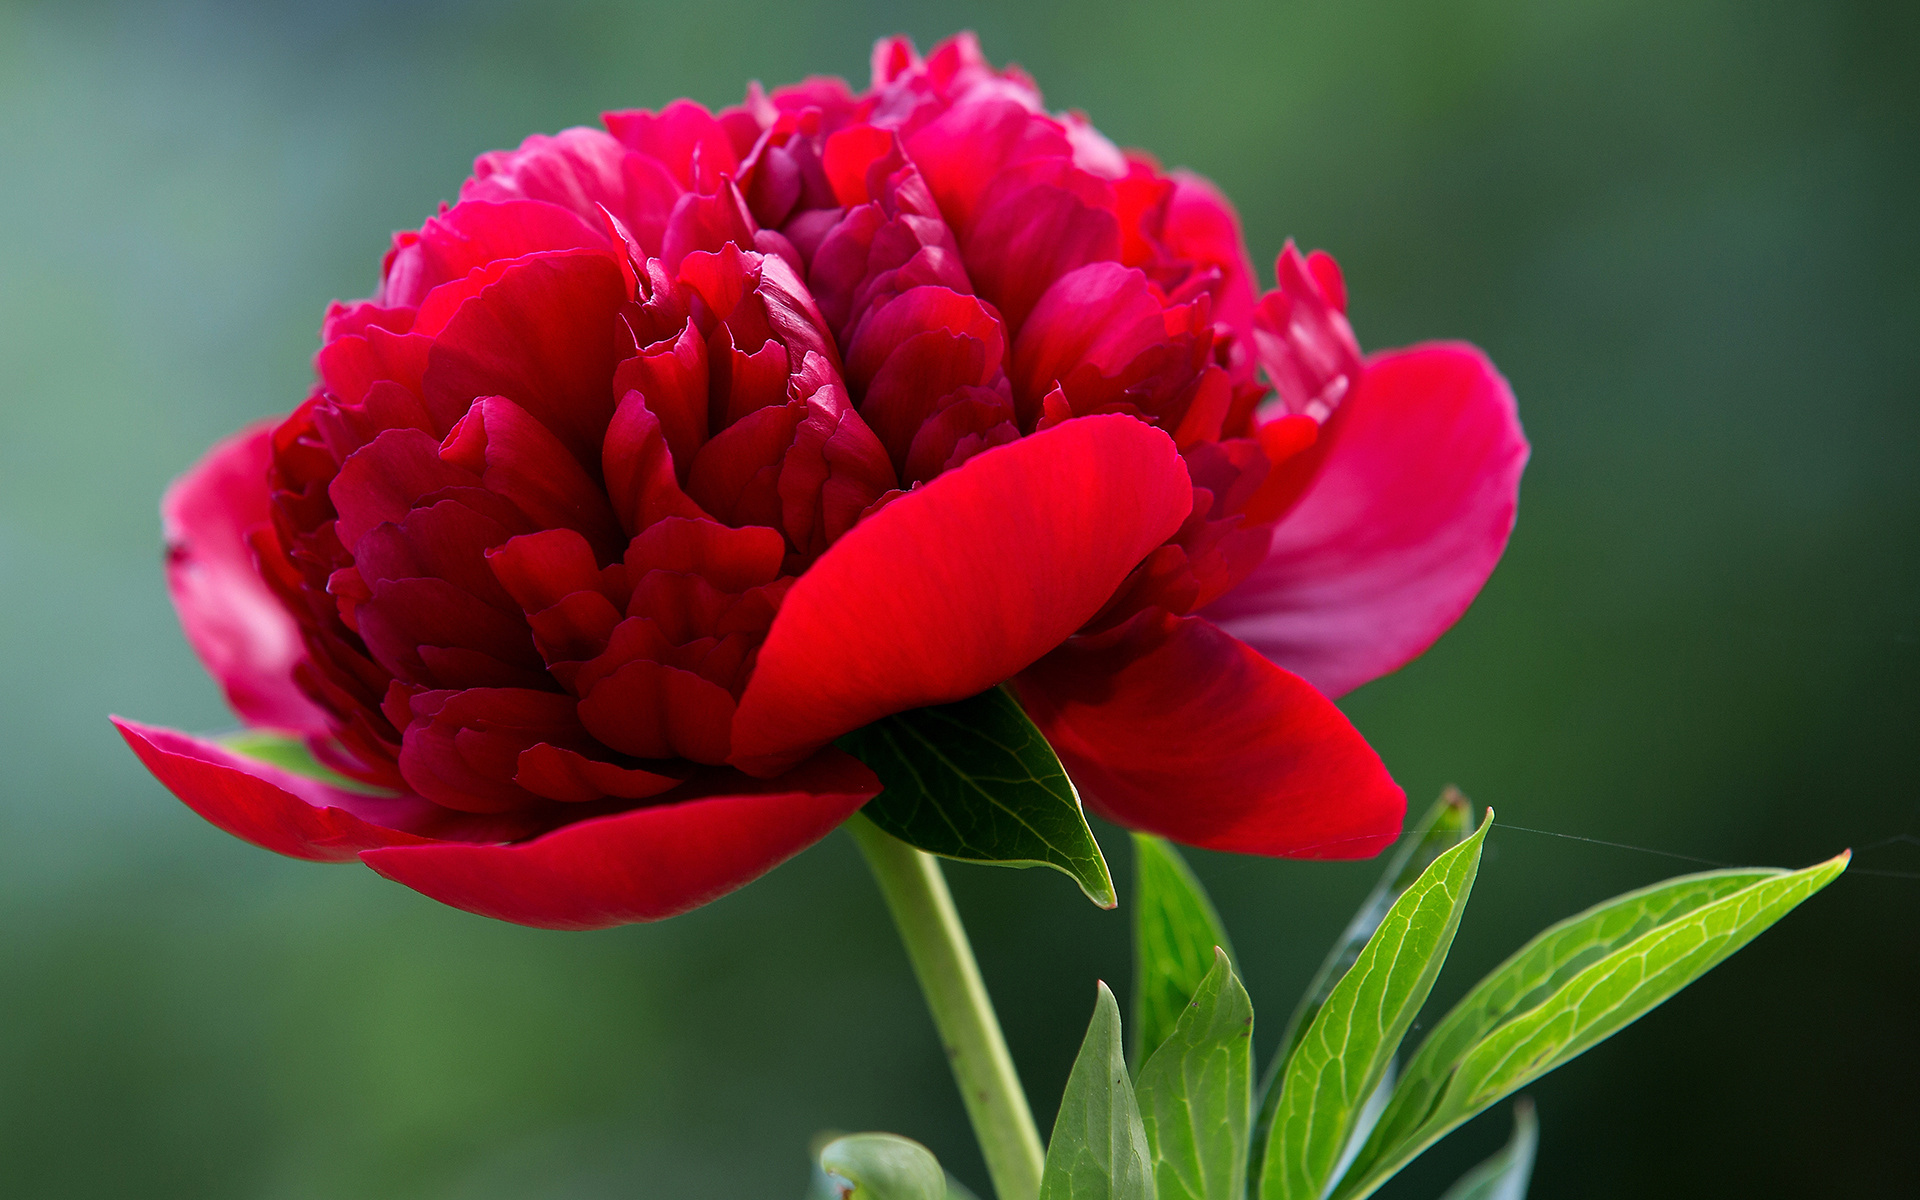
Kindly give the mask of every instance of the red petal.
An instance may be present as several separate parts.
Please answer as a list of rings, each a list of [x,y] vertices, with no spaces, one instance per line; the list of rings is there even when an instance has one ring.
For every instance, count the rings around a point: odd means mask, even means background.
[[[646,397],[639,391],[626,391],[609,425],[603,446],[603,470],[608,494],[625,530],[637,532],[668,516],[698,517],[704,515],[699,507],[682,489],[676,477],[673,453],[659,417],[650,409]],[[696,456],[688,455],[689,466]]]
[[[382,287],[382,299],[389,305],[417,306],[435,286],[464,277],[469,271],[499,259],[508,259],[542,251],[604,247],[608,240],[598,227],[560,205],[534,200],[485,201],[468,199],[425,223],[416,239],[393,256]]]
[[[1056,646],[1097,612],[1135,564],[1180,526],[1191,505],[1192,485],[1169,437],[1130,417],[1084,418],[987,451],[883,507],[840,540],[792,586],[771,629],[736,715],[732,762],[754,772],[774,771],[835,737],[893,712],[966,698],[1013,675]]]
[[[1015,440],[1020,436],[1014,422],[1014,408],[1011,398],[1002,392],[983,388],[965,388],[945,399],[952,401],[916,429],[907,452],[900,478],[907,485],[928,480],[993,447]]]
[[[749,249],[753,248],[755,228],[752,217],[737,189],[730,181],[719,192],[712,194],[689,192],[680,197],[668,217],[660,256],[670,270],[677,270],[689,253],[718,251],[727,244]]]
[[[615,362],[616,313],[626,299],[625,282],[615,261],[605,254],[578,251],[520,259],[503,268],[497,278],[464,301],[436,338],[422,385],[427,406],[443,429],[450,429],[476,398],[497,395],[511,399],[553,432],[582,464],[597,464],[614,401],[610,388]]]
[[[326,488],[337,515],[336,533],[342,545],[350,550],[380,524],[403,522],[418,501],[432,493],[461,488],[479,489],[479,477],[441,458],[438,439],[415,428],[388,429],[349,456]]]
[[[737,525],[756,524],[774,527],[782,525],[778,486],[781,461],[793,443],[795,427],[807,416],[805,403],[795,402],[780,406],[762,408],[721,431],[703,446],[688,470],[684,493],[697,507],[727,523]],[[661,487],[654,491],[670,497],[672,493]]]
[[[1462,615],[1495,566],[1514,525],[1519,479],[1529,453],[1508,384],[1480,351],[1470,345],[1448,342],[1381,354],[1368,362],[1319,473],[1302,499],[1280,519],[1267,559],[1248,580],[1210,608],[1206,615],[1277,663],[1303,676],[1332,697],[1404,665],[1424,650]]]
[[[1110,185],[1062,160],[1042,161],[1011,168],[997,176],[981,196],[976,220],[962,242],[967,270],[979,293],[998,307],[1009,330],[1018,330],[1042,295],[1057,279],[1089,263],[1118,259],[1121,239]]]
[[[600,206],[624,216],[629,208],[623,162],[627,157],[625,148],[610,135],[598,129],[574,127],[553,136],[531,135],[517,149],[488,152],[476,160],[474,174],[462,187],[461,204],[477,201],[538,200],[558,205],[598,227]]]
[[[884,446],[848,404],[844,392],[837,384],[820,388],[806,399],[806,417],[795,427],[792,443],[783,457],[778,485],[783,529],[803,558],[813,559],[857,523],[865,512],[882,496],[893,489],[897,480]]]
[[[963,237],[970,232],[984,195],[1010,167],[1040,159],[1068,159],[1072,150],[1059,124],[1037,114],[1017,100],[1001,96],[954,106],[905,138],[908,155],[920,171],[950,226]]]
[[[1257,357],[1285,410],[1324,422],[1345,403],[1363,366],[1358,344],[1343,311],[1344,290],[1330,256],[1317,252],[1324,261],[1316,271],[1289,240],[1275,263],[1278,286],[1261,298],[1254,313],[1253,336]],[[1331,279],[1337,294],[1330,295],[1320,280]]]
[[[880,790],[870,771],[848,756],[828,750],[780,778],[761,782],[727,772],[707,784],[708,795],[573,823],[526,843],[494,846],[462,845],[402,846],[368,851],[361,857],[379,873],[445,903],[486,916],[544,928],[585,929],[666,918],[694,909],[746,884],[823,837]]]
[[[522,752],[541,744],[585,742],[571,696],[514,687],[473,687],[457,691],[425,691],[414,694],[409,701],[411,720],[406,726],[398,766],[410,789],[447,808],[472,813],[498,813],[531,805],[537,798],[514,782]]]
[[[371,323],[359,331],[329,336],[315,358],[315,366],[325,387],[345,405],[358,406],[374,398],[369,394],[382,385],[416,391],[425,368],[432,340],[429,336],[395,332]],[[418,400],[411,400],[406,406],[418,409]]]
[[[978,297],[963,294],[943,286],[920,286],[906,290],[873,312],[859,327],[847,352],[846,368],[848,381],[863,392],[897,351],[921,333],[939,331],[954,339],[975,342],[984,349],[980,364],[969,376],[944,386],[943,392],[963,383],[976,384],[984,382],[1000,370],[1005,353],[1005,333],[999,321]]]
[[[869,194],[866,179],[869,167],[892,150],[896,136],[892,131],[861,124],[840,129],[825,139],[822,152],[822,164],[837,200],[843,208],[868,203],[873,197]]]
[[[877,40],[871,53],[871,69],[872,87],[877,90],[919,65],[921,61],[912,41],[903,34]]]
[[[670,790],[685,781],[679,776],[662,774],[635,768],[627,768],[590,758],[572,749],[543,743],[531,747],[519,754],[514,782],[540,796],[568,802],[589,802],[610,795],[628,799],[648,798]]]
[[[1400,831],[1406,800],[1374,752],[1330,700],[1204,620],[1153,610],[1138,617],[1118,639],[1076,639],[1020,675],[1019,696],[1097,812],[1126,825],[1209,849],[1287,857],[1339,859],[1369,857],[1392,843]]]
[[[543,611],[575,592],[599,587],[602,575],[590,544],[573,529],[551,529],[514,537],[486,555],[486,563],[502,586],[527,614]]]
[[[441,446],[441,457],[479,476],[484,486],[514,503],[538,528],[568,527],[583,534],[604,558],[616,557],[626,538],[603,489],[547,428],[514,402],[497,396],[479,399],[456,424]]]
[[[567,594],[545,608],[529,613],[528,619],[535,636],[536,645],[549,665],[549,672],[562,686],[572,690],[578,665],[600,654],[623,619],[621,612],[607,595],[597,590],[582,590]]]
[[[360,633],[374,659],[394,675],[423,686],[441,688],[521,686],[537,687],[544,682],[543,664],[520,612],[502,610],[440,578],[382,580],[371,587],[371,597],[355,610]],[[445,661],[436,660],[426,652],[433,647],[471,652]]]
[[[875,375],[860,407],[861,416],[885,447],[897,471],[904,468],[917,433],[944,400],[959,388],[977,386],[986,380],[987,346],[977,339],[940,329],[926,329],[906,339],[893,349],[882,369]]]
[[[179,799],[212,824],[252,844],[288,856],[315,861],[347,861],[366,848],[427,842],[443,837],[491,833],[496,838],[513,836],[511,831],[493,830],[413,796],[377,797],[339,788],[234,754],[216,744],[180,732],[113,718],[116,728],[150,772]]]
[[[700,576],[724,592],[740,592],[769,583],[779,575],[785,544],[776,530],[759,526],[735,528],[707,520],[666,517],[639,533],[630,544],[624,561],[631,580],[637,583],[651,570]]]
[[[640,758],[661,759],[684,758],[710,764],[724,763],[729,751],[728,737],[735,706],[733,697],[723,688],[691,672],[644,659],[634,659],[596,682],[578,704],[579,719],[593,736],[613,749]]]
[[[1114,262],[1096,262],[1070,271],[1054,281],[1034,306],[1015,342],[1011,372],[1026,424],[1032,424],[1043,396],[1081,364],[1089,365],[1102,375],[1118,375],[1139,354],[1168,340],[1166,309],[1143,272]]]
[[[1169,252],[1176,257],[1221,270],[1223,278],[1213,315],[1216,321],[1229,327],[1242,340],[1249,335],[1253,309],[1256,302],[1253,267],[1245,247],[1238,218],[1230,203],[1209,180],[1181,169],[1170,174],[1174,186],[1161,236]],[[1338,305],[1344,309],[1344,293]]]
[[[683,187],[709,190],[721,176],[738,174],[738,158],[724,129],[708,110],[692,100],[676,99],[656,114],[638,109],[602,113],[602,121],[612,136],[629,148],[659,160]]]
[[[220,682],[230,706],[249,724],[298,731],[319,731],[328,727],[326,717],[293,683],[292,670],[306,654],[297,624],[261,578],[247,536],[255,528],[270,533],[268,474],[273,419],[255,424],[215,445],[193,468],[170,486],[161,503],[162,526],[168,550],[167,583],[187,638],[208,671]]]

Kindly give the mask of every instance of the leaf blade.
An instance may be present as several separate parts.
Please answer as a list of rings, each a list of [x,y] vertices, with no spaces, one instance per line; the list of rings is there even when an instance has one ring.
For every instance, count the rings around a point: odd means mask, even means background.
[[[1548,989],[1536,987],[1523,992],[1535,1001],[1523,1010],[1513,1010],[1447,1064],[1424,1063],[1425,1045],[1413,1062],[1429,1080],[1438,1068],[1445,1076],[1444,1086],[1411,1128],[1399,1097],[1334,1195],[1336,1200],[1361,1200],[1431,1144],[1498,1100],[1578,1056],[1638,1019],[1733,954],[1844,871],[1851,852],[1798,871],[1716,872],[1667,882],[1670,886],[1716,877],[1758,874],[1763,877],[1684,911],[1590,959]],[[1434,1031],[1440,1035],[1461,1008],[1498,985],[1545,938],[1615,906],[1612,901],[1547,931],[1482,982]],[[1638,898],[1668,885],[1658,885],[1628,895]]]
[[[1780,873],[1771,869],[1729,869],[1684,876],[1620,895],[1548,927],[1492,971],[1437,1022],[1407,1064],[1393,1100],[1373,1137],[1379,1145],[1406,1137],[1426,1119],[1460,1056],[1535,995],[1559,985],[1587,964],[1670,919]]]
[[[1373,890],[1368,894],[1331,950],[1290,1017],[1271,1068],[1277,1071],[1337,982],[1352,965],[1396,899],[1412,886],[1439,855],[1464,841],[1473,832],[1469,802],[1457,789],[1448,788],[1397,848]]]
[[[1258,1087],[1259,1111],[1255,1124],[1250,1168],[1257,1179],[1263,1172],[1267,1136],[1279,1098],[1281,1075],[1295,1047],[1335,985],[1343,978],[1392,906],[1440,854],[1464,841],[1472,832],[1470,804],[1457,788],[1448,787],[1417,823],[1413,824],[1387,861],[1381,875],[1323,961],[1290,1016]]]
[[[1122,1034],[1118,1005],[1103,982],[1097,986],[1096,1008],[1081,1048],[1070,1073],[1048,1145],[1039,1200],[1154,1200],[1151,1164],[1142,1119],[1122,1054]]]
[[[868,765],[880,778],[884,790],[862,810],[875,824],[906,843],[942,857],[1007,866],[1048,866],[1070,876],[1099,907],[1113,908],[1117,902],[1108,867],[1084,815],[1079,795],[1056,755],[1007,689],[998,686],[968,700],[896,714],[842,737],[836,744]]]
[[[1260,1176],[1260,1200],[1320,1200],[1363,1106],[1389,1066],[1400,1041],[1425,1000],[1450,947],[1477,871],[1484,839],[1493,819],[1491,811],[1471,838],[1440,855],[1393,904],[1351,968],[1333,988],[1285,1066]]]
[[[1250,998],[1234,974],[1226,951],[1216,948],[1213,967],[1203,979],[1172,1032],[1141,1069],[1136,1088],[1153,1169],[1157,1200],[1240,1200],[1244,1197],[1251,1111],[1251,1041],[1254,1015]]]
[[[1174,847],[1164,839],[1148,834],[1134,833],[1136,883],[1133,900],[1135,984],[1133,989],[1129,1060],[1137,1071],[1165,1041],[1215,964],[1215,948],[1233,953],[1221,920],[1200,882]]]
[[[897,1135],[882,1133],[862,1133],[835,1138],[819,1151],[819,1176],[825,1186],[815,1191],[834,1200],[946,1200],[948,1193],[947,1177],[932,1153],[919,1143]]]

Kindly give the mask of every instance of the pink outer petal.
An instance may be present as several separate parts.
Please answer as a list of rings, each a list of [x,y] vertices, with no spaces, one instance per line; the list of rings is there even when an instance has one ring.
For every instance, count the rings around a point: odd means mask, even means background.
[[[152,775],[203,818],[236,837],[277,853],[313,861],[349,861],[366,848],[432,840],[425,830],[443,810],[414,797],[385,798],[345,790],[231,753],[215,743],[171,730],[113,718],[115,726]]]
[[[828,749],[786,775],[762,783],[728,773],[731,784],[723,793],[651,806],[570,824],[531,841],[508,845],[439,844],[367,850],[361,857],[377,872],[442,902],[481,915],[543,928],[591,929],[674,916],[711,901],[755,879],[827,834],[880,790],[877,779],[853,758]]]
[[[985,452],[890,503],[850,531],[794,584],[774,621],[734,720],[733,763],[755,774],[771,773],[833,738],[894,712],[962,699],[1014,675],[1063,641],[1100,610],[1132,568],[1179,527],[1191,507],[1191,482],[1170,438],[1130,416],[1081,418]]]
[[[1332,697],[1399,668],[1425,650],[1462,615],[1495,567],[1514,525],[1520,476],[1529,454],[1509,385],[1480,350],[1465,343],[1434,343],[1371,357],[1340,418],[1342,427],[1308,492],[1278,522],[1268,556],[1251,577],[1204,614],[1281,666],[1301,675]]]
[[[208,671],[219,681],[232,708],[247,724],[300,732],[325,730],[327,718],[294,684],[291,671],[306,654],[298,626],[260,577],[246,534],[270,522],[268,475],[273,418],[253,424],[220,442],[167,490],[161,505],[169,590],[188,639]]]
[[[1399,835],[1406,799],[1371,748],[1335,706],[1306,682],[1274,665],[1204,620],[1153,610],[1138,617],[1120,638],[1070,642],[1024,673],[1015,681],[1020,698],[1096,811],[1120,823],[1201,847],[1232,852],[1318,859],[1364,858],[1382,851]]]

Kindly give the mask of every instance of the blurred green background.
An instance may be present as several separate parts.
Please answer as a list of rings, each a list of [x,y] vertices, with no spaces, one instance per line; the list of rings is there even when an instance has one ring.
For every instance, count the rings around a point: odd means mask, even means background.
[[[1117,139],[1210,174],[1237,200],[1261,263],[1290,235],[1340,256],[1365,345],[1462,336],[1484,345],[1512,378],[1535,449],[1512,551],[1472,612],[1427,657],[1346,703],[1418,804],[1452,781],[1517,825],[1721,861],[1800,865],[1854,845],[1857,870],[1678,1000],[1535,1088],[1544,1128],[1536,1197],[1887,1196],[1920,1192],[1912,1138],[1920,1123],[1920,687],[1920,328],[1916,6],[1904,3],[1230,3],[1185,11],[1167,4],[552,3],[113,4],[0,2],[0,957],[0,1193],[8,1197],[676,1197],[775,1200],[800,1194],[814,1131],[882,1127],[922,1139],[976,1186],[984,1180],[928,1021],[862,864],[839,835],[746,890],[676,922],[583,935],[527,931],[450,911],[357,868],[305,865],[251,849],[201,823],[145,776],[105,723],[108,710],[194,729],[230,721],[178,634],[161,582],[155,501],[165,482],[221,433],[301,397],[324,303],[369,292],[387,236],[453,195],[473,155],[619,107],[736,100],[747,78],[863,77],[870,40],[903,27],[923,43],[966,25]],[[1128,983],[1127,917],[1095,911],[1058,875],[956,867],[950,873],[1043,1125],[1049,1122],[1099,978]],[[1547,921],[1689,863],[1540,833],[1496,829],[1440,1004]],[[1195,855],[1233,930],[1272,1032],[1374,869]],[[1430,1198],[1507,1132],[1488,1116],[1412,1167],[1387,1196]],[[1104,830],[1124,885],[1126,840]]]

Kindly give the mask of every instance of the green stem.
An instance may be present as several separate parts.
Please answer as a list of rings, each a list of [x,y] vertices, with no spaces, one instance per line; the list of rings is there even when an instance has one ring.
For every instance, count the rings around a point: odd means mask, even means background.
[[[999,1200],[1038,1200],[1044,1158],[1042,1143],[993,1008],[937,859],[892,837],[858,813],[846,825],[872,869],[912,963],[948,1057]]]

